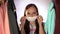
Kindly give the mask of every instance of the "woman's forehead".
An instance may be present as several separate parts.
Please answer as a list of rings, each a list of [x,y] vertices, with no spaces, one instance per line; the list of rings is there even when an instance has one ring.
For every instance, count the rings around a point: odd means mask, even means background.
[[[27,12],[36,12],[36,8],[34,7],[30,7],[30,8],[25,11]]]

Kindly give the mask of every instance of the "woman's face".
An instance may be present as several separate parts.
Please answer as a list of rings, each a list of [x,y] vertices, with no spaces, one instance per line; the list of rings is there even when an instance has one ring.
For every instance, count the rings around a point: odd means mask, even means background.
[[[35,7],[34,6],[30,7],[30,8],[26,10],[26,16],[30,17],[37,16],[37,11]]]

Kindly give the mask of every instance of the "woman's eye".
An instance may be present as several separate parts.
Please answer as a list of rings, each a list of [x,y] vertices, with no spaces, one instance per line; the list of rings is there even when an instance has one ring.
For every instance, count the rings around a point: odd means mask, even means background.
[[[36,12],[33,12],[33,14],[36,14]]]
[[[31,13],[26,13],[29,14]]]

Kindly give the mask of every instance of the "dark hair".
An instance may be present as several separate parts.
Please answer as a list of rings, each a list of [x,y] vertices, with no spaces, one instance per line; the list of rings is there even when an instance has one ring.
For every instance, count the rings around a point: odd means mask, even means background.
[[[35,4],[28,4],[25,9],[24,16],[26,16],[26,14],[25,14],[27,9],[28,9],[33,6],[34,7],[36,8],[37,15],[39,15],[38,10],[38,9]]]
[[[29,34],[30,33],[30,29],[29,24],[30,22],[26,19],[24,26],[25,34]],[[39,15],[38,12],[38,10],[35,4],[30,4],[28,5],[27,5],[25,9],[24,16],[26,16],[25,11],[26,13],[26,10],[33,6],[36,8],[37,15]],[[37,19],[35,21],[36,29],[35,33],[38,34],[39,34],[39,25]]]

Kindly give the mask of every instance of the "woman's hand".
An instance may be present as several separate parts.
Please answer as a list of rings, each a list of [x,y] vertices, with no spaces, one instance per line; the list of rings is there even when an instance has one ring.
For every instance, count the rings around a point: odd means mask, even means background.
[[[27,16],[22,16],[24,17],[21,17],[20,21],[21,23],[25,23],[26,17]]]
[[[42,24],[43,24],[43,17],[42,16],[38,16],[37,18],[39,25],[39,34],[45,34]]]
[[[43,21],[43,17],[42,16],[38,16],[37,19],[39,24],[41,25]]]
[[[21,16],[20,22],[21,22],[20,26],[20,30],[23,29],[25,23],[26,17],[24,15],[22,18]]]

